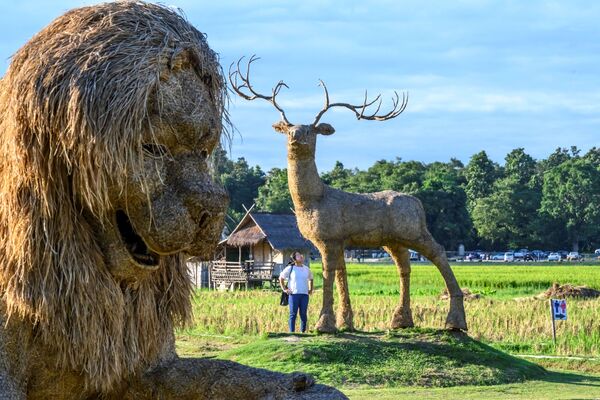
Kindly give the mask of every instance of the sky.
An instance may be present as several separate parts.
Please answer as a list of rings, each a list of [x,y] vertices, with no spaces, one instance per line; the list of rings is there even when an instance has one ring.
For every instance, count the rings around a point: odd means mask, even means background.
[[[375,1],[325,1],[303,0],[232,1],[170,0],[161,3],[181,8],[190,22],[207,35],[210,46],[219,54],[224,70],[241,57],[255,54],[262,59],[253,64],[251,78],[257,91],[267,94],[279,80],[284,80],[291,88],[282,90],[278,98],[292,124],[311,123],[323,104],[323,91],[317,84],[320,78],[327,84],[332,102],[362,103],[365,89],[372,95],[382,93],[384,100],[383,107],[390,106],[394,91],[409,93],[409,103],[404,113],[390,121],[358,121],[350,111],[339,109],[329,110],[321,120],[335,126],[335,135],[319,137],[316,158],[320,171],[330,170],[338,159],[345,167],[365,169],[378,160],[416,160],[428,163],[456,158],[467,163],[472,155],[484,149],[494,161],[501,163],[510,150],[521,147],[536,159],[545,158],[557,147],[577,146],[585,151],[597,144],[600,121],[600,2],[582,1],[490,1],[482,0],[426,1],[381,0]],[[286,138],[270,127],[280,116],[271,104],[258,100],[248,102],[231,94],[229,113],[236,129],[231,144],[231,158],[243,157],[252,165],[259,165],[264,170],[286,166]],[[96,2],[69,0],[40,1],[2,0],[0,4],[0,76],[7,70],[12,54],[38,31],[66,10]]]

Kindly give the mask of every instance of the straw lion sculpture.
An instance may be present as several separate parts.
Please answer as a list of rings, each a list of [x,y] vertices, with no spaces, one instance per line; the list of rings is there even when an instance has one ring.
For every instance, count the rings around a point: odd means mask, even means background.
[[[225,191],[212,182],[206,160],[221,137],[226,94],[223,76],[216,54],[209,48],[204,36],[175,11],[158,5],[126,1],[75,9],[56,19],[16,53],[6,74],[0,81],[0,323],[0,399],[157,399],[346,398],[335,389],[313,384],[309,376],[297,373],[288,375],[243,366],[232,362],[206,359],[179,359],[174,350],[174,327],[187,323],[191,318],[190,285],[184,260],[185,254],[210,258],[221,231],[227,199]]]

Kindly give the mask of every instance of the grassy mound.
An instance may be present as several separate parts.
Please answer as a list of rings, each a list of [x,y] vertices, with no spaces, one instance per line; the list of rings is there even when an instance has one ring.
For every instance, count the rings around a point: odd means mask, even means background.
[[[290,372],[299,370],[313,374],[319,382],[339,386],[367,385],[372,386],[413,386],[444,387],[460,385],[492,385],[516,382],[538,378],[545,374],[545,370],[537,365],[511,356],[472,339],[461,333],[433,330],[412,329],[389,333],[347,333],[330,336],[300,335],[296,336],[284,334],[272,335],[264,339],[220,353],[219,357],[252,366],[284,372]]]

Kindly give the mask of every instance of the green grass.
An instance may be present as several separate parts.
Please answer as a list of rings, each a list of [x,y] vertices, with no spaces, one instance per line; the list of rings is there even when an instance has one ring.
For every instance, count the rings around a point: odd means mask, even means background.
[[[410,399],[447,400],[477,400],[500,399],[523,400],[569,400],[600,399],[600,375],[585,375],[574,373],[553,371],[547,374],[543,380],[531,381],[524,383],[489,386],[463,386],[447,388],[423,388],[409,387],[387,388],[344,388],[343,392],[352,400],[369,400],[373,399],[382,400]]]
[[[547,301],[533,299],[511,300],[495,300],[492,296],[464,303],[471,337],[506,351],[519,354],[556,354],[600,357],[600,300],[568,300],[569,321],[557,321],[557,346],[552,343],[550,315]],[[200,292],[195,299],[195,322],[192,327],[179,333],[183,335],[212,334],[233,336],[250,335],[255,336],[271,332],[286,332],[287,308],[278,306],[278,293],[266,291],[244,291],[232,293]],[[398,301],[397,295],[352,296],[356,327],[363,331],[377,332],[388,329],[391,316]],[[422,296],[412,300],[413,317],[418,327],[443,329],[448,306],[447,302],[432,296]],[[309,326],[315,325],[321,303],[321,292],[313,296],[309,305]]]
[[[600,357],[600,300],[570,299],[568,303],[569,321],[557,321],[557,345],[552,343],[550,313],[547,301],[533,298],[554,282],[569,283],[600,288],[600,267],[580,264],[543,266],[529,264],[522,266],[498,264],[484,265],[472,263],[452,266],[460,285],[484,296],[480,300],[466,301],[465,306],[470,336],[502,350],[519,354],[549,354],[591,356]],[[265,290],[228,292],[199,291],[194,299],[195,325],[181,334],[255,335],[286,331],[287,308],[278,306],[278,292]],[[393,265],[364,265],[351,264],[347,267],[356,328],[365,331],[383,331],[387,329],[394,309],[399,301],[397,272]],[[431,265],[415,265],[411,278],[411,287],[413,318],[418,327],[443,329],[449,303],[438,298],[444,286],[436,268]],[[320,277],[320,264],[312,264],[317,280],[317,290],[309,305],[309,325],[315,325],[321,304]]]
[[[600,265],[573,264],[523,265],[461,263],[452,265],[460,285],[484,296],[465,303],[470,339],[437,332],[444,326],[448,303],[438,298],[444,286],[438,270],[430,264],[413,265],[411,279],[412,310],[417,329],[386,333],[391,315],[399,300],[398,275],[394,265],[348,264],[349,283],[356,326],[362,333],[331,336],[305,335],[296,343],[286,334],[287,308],[278,306],[278,291],[258,290],[229,292],[197,291],[194,300],[194,325],[177,333],[177,349],[182,356],[208,356],[232,359],[250,365],[283,371],[300,370],[312,373],[322,382],[337,385],[353,399],[439,398],[482,399],[500,398],[521,399],[600,399],[600,300],[568,299],[569,321],[557,321],[557,345],[552,342],[548,301],[533,298],[556,282],[590,286],[600,290]],[[321,304],[321,264],[310,265],[316,277],[316,289],[309,306],[309,327],[315,324]],[[564,358],[542,359],[516,359],[504,353],[586,357],[582,361]],[[541,375],[532,362],[553,370],[570,370],[578,373],[552,371]],[[422,388],[453,385],[458,386],[441,389]],[[524,379],[535,379],[525,384],[513,383]]]
[[[285,372],[300,370],[310,373],[320,382],[336,386],[350,386],[365,385],[382,387],[417,386],[494,385],[541,377],[546,373],[542,368],[526,360],[515,358],[476,341],[463,334],[453,334],[446,331],[412,329],[399,332],[384,334],[341,334],[334,336],[322,336],[306,335],[292,336],[287,334],[275,335],[220,353],[219,357],[236,361],[251,366]]]

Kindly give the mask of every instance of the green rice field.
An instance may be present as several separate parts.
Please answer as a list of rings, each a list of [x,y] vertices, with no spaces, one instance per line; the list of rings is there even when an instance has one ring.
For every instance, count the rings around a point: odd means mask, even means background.
[[[568,321],[557,321],[557,346],[552,341],[549,301],[533,297],[551,286],[555,282],[562,284],[584,285],[600,289],[600,265],[562,264],[531,264],[519,265],[491,264],[461,264],[452,266],[461,287],[482,296],[465,303],[470,336],[496,348],[516,354],[536,354],[572,356],[596,358],[600,356],[600,299],[568,299]],[[278,306],[278,292],[267,289],[231,292],[198,291],[194,299],[195,317],[193,326],[178,333],[183,336],[194,335],[261,335],[286,331],[287,308]],[[387,330],[392,313],[399,300],[398,275],[395,266],[390,264],[348,264],[348,271],[355,326],[359,331],[374,332]],[[438,299],[444,287],[441,276],[432,264],[417,264],[412,266],[411,287],[413,316],[416,325],[425,328],[443,328],[447,309],[447,301]],[[316,293],[312,296],[309,308],[309,323],[314,326],[321,304],[321,264],[314,263],[310,266],[316,276]]]

